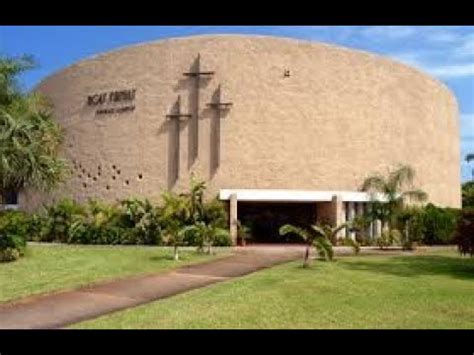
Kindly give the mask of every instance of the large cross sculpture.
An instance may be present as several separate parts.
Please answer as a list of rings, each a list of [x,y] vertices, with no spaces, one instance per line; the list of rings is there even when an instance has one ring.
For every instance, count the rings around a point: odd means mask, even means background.
[[[190,114],[185,114],[181,113],[181,99],[179,95],[174,107],[173,112],[166,115],[166,119],[175,121],[175,142],[172,153],[170,155],[170,162],[174,165],[171,167],[169,167],[169,172],[171,184],[172,183],[176,182],[179,176],[180,148],[180,122],[193,116]]]
[[[221,85],[219,85],[213,96],[213,101],[207,104],[208,107],[216,111],[216,116],[211,125],[211,140],[212,144],[211,149],[211,160],[210,164],[211,170],[211,175],[215,172],[219,166],[220,162],[220,122],[222,117],[222,113],[228,111],[232,105],[232,102],[221,102]]]
[[[200,84],[201,78],[206,77],[210,77],[216,73],[213,71],[201,71],[201,62],[200,55],[199,52],[191,71],[183,73],[184,76],[189,77],[194,79],[195,89],[195,102],[193,116],[190,126],[191,132],[191,140],[190,161],[190,165],[193,164],[198,155],[198,135],[199,130],[198,126],[199,118],[199,96]]]

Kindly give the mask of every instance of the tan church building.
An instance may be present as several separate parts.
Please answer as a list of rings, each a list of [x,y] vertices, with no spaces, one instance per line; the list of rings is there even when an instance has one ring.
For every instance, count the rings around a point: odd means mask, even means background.
[[[366,176],[381,173],[400,163],[412,165],[417,174],[416,185],[428,193],[430,201],[441,206],[460,207],[460,150],[458,108],[455,98],[445,85],[418,70],[379,55],[332,45],[265,36],[209,35],[163,40],[122,48],[83,60],[47,77],[36,89],[49,97],[54,105],[54,115],[65,130],[64,155],[71,161],[72,175],[63,187],[52,194],[25,192],[19,198],[20,208],[32,209],[61,197],[69,196],[80,201],[95,198],[111,201],[132,197],[158,199],[164,190],[179,191],[187,187],[191,173],[207,182],[208,194],[229,202],[231,230],[235,236],[237,218],[256,209],[273,208],[299,215],[340,222],[364,212],[371,198],[359,189]]]

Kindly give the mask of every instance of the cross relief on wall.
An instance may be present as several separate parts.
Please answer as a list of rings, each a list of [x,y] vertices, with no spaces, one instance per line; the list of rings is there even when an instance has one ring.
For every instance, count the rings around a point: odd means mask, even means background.
[[[199,154],[199,135],[200,105],[200,95],[201,83],[205,80],[211,80],[215,73],[214,71],[206,71],[201,69],[201,57],[199,53],[188,71],[181,74],[186,78],[193,81],[190,87],[193,89],[192,102],[189,103],[190,109],[190,113],[181,113],[181,98],[179,94],[178,97],[170,112],[166,115],[167,119],[174,121],[174,125],[170,126],[168,164],[168,179],[170,188],[174,186],[180,175],[180,140],[179,136],[181,127],[180,122],[184,120],[188,121],[189,134],[188,153],[188,169],[192,167]],[[211,119],[210,143],[210,175],[213,176],[220,164],[220,121],[224,115],[232,106],[232,102],[221,102],[221,85],[219,84],[213,94],[210,101],[205,106],[215,113]]]

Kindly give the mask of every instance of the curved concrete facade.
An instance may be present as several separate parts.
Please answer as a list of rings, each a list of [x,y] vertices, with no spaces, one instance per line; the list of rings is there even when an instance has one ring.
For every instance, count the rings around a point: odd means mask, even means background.
[[[365,177],[399,163],[411,164],[417,171],[416,186],[425,190],[433,203],[446,206],[460,207],[460,152],[457,101],[443,84],[414,69],[377,55],[330,45],[272,37],[223,35],[172,39],[132,46],[103,54],[80,62],[44,80],[37,89],[51,98],[55,108],[55,116],[66,131],[64,154],[73,162],[73,175],[63,188],[48,196],[26,193],[19,198],[22,206],[32,208],[55,197],[69,195],[79,200],[101,198],[109,201],[134,196],[145,196],[155,200],[166,189],[180,190],[188,185],[191,172],[208,182],[209,194],[216,195],[220,189],[291,189],[323,191],[357,191]],[[226,111],[217,109],[216,102],[231,102]],[[186,114],[177,126],[176,113]]]

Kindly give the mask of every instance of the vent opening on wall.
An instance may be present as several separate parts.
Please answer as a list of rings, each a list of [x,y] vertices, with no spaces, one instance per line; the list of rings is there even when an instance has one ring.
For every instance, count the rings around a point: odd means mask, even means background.
[[[101,176],[101,172],[97,172],[99,173],[96,175]]]
[[[87,184],[85,183],[83,183],[83,187],[86,188],[87,188]]]
[[[81,179],[82,177],[83,176],[79,174],[79,175],[76,176]]]
[[[138,174],[138,180],[142,180],[143,179],[143,175],[142,174]]]
[[[97,181],[97,178],[95,177],[92,178],[94,179],[92,180]]]
[[[115,171],[116,168],[116,165],[112,165],[112,167]]]
[[[110,190],[110,186],[108,184],[106,187],[107,190]]]
[[[122,171],[118,169],[116,172],[119,176],[121,172]]]
[[[129,180],[125,180],[125,185],[129,185]]]
[[[116,176],[112,176],[112,179],[115,180],[116,180]]]

